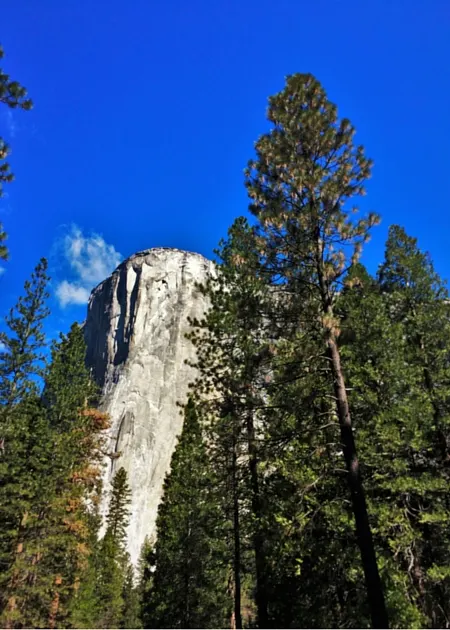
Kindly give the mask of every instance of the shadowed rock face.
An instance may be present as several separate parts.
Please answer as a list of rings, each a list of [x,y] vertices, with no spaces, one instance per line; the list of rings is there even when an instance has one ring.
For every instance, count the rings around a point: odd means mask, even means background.
[[[127,471],[132,492],[130,523],[128,533],[128,549],[132,562],[136,564],[145,537],[154,538],[157,510],[162,494],[163,483],[177,439],[182,427],[182,417],[176,403],[186,401],[188,383],[195,377],[194,370],[185,364],[185,359],[195,359],[194,346],[184,337],[189,328],[188,317],[202,317],[207,307],[206,300],[195,286],[195,282],[203,282],[213,271],[213,263],[200,255],[174,249],[158,248],[138,253],[121,264],[114,273],[93,291],[89,302],[85,333],[87,345],[87,361],[102,389],[102,410],[110,414],[109,450],[121,454],[114,460],[107,459],[104,477],[105,490],[101,508],[104,515],[107,508],[111,479],[122,465]]]

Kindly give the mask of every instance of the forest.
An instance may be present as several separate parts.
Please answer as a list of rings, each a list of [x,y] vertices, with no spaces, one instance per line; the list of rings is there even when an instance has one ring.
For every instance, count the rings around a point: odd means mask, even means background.
[[[390,225],[383,261],[372,275],[360,259],[380,216],[359,214],[357,202],[365,193],[372,166],[350,120],[341,117],[320,82],[311,74],[289,74],[281,91],[269,98],[267,117],[270,129],[259,137],[243,177],[249,199],[249,213],[237,217],[216,252],[217,273],[199,288],[211,303],[205,319],[192,321],[189,342],[195,345],[197,377],[191,384],[188,403],[179,402],[184,424],[164,487],[164,497],[158,512],[156,543],[145,543],[137,569],[125,553],[130,495],[125,469],[118,469],[103,530],[98,507],[109,417],[100,411],[101,397],[86,365],[83,327],[75,323],[47,352],[44,332],[49,286],[47,260],[40,260],[6,319],[0,337],[0,626],[9,628],[450,628],[450,303],[445,281],[439,276],[428,253],[399,225]],[[24,87],[0,70],[0,100],[6,108],[32,109]],[[0,140],[0,185],[12,181],[7,144]],[[6,234],[0,231],[1,259],[8,259]]]

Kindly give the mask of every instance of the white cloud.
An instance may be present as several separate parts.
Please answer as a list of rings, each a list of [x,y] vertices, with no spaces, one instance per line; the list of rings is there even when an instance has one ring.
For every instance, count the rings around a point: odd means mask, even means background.
[[[0,352],[4,352],[6,349],[6,345],[2,342],[0,340]]]
[[[74,271],[82,282],[90,284],[98,283],[105,279],[120,262],[122,258],[121,254],[115,250],[114,246],[107,244],[103,238],[97,234],[93,234],[89,236],[84,236],[81,230],[76,226],[72,226],[70,233],[65,236],[64,241],[64,245],[66,258]]]
[[[64,280],[57,286],[56,293],[57,298],[60,304],[63,308],[70,304],[77,304],[75,305],[85,304],[88,300],[90,292],[87,288],[71,283],[66,280]]]
[[[72,225],[69,232],[64,236],[59,244],[63,256],[70,269],[72,279],[60,282],[56,290],[56,295],[62,307],[72,304],[82,304],[87,302],[90,292],[95,285],[102,281],[115,269],[122,259],[121,253],[117,252],[113,245],[106,243],[102,236],[94,233],[86,236],[78,226]]]
[[[0,276],[5,273],[6,269],[4,267],[0,266]]]

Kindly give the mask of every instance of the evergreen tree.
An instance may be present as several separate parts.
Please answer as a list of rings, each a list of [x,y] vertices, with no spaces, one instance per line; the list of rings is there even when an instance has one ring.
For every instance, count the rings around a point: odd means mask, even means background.
[[[0,354],[0,527],[0,617],[8,628],[21,619],[25,591],[33,583],[37,552],[27,549],[28,544],[34,545],[34,538],[31,534],[38,516],[36,509],[37,499],[42,489],[43,476],[48,472],[48,461],[51,442],[47,423],[39,402],[39,379],[42,375],[44,342],[43,323],[48,314],[46,304],[48,279],[46,274],[47,264],[43,258],[36,268],[30,281],[25,282],[25,293],[6,318],[6,325],[10,332],[0,332],[0,340],[5,349]]]
[[[46,375],[43,402],[52,434],[53,447],[52,470],[54,499],[51,503],[46,521],[46,531],[42,543],[46,550],[41,565],[43,577],[52,581],[52,612],[49,618],[50,628],[65,622],[70,618],[73,598],[77,596],[80,582],[89,571],[89,557],[93,552],[94,538],[98,528],[96,508],[99,498],[101,483],[101,462],[103,458],[103,431],[108,425],[108,417],[89,406],[95,402],[97,392],[84,361],[86,348],[82,329],[75,323],[67,335],[61,335],[58,343],[53,343],[52,360]]]
[[[43,371],[40,351],[43,344],[42,321],[45,316],[45,263],[41,263],[31,282],[26,284],[26,297],[20,299],[17,309],[12,311],[7,321],[15,336],[2,336],[9,351],[4,354],[1,387],[3,401],[2,426],[5,448],[1,463],[2,487],[2,506],[0,516],[2,523],[2,561],[0,575],[2,586],[2,619],[7,627],[55,627],[66,622],[70,615],[71,601],[78,589],[91,549],[92,508],[98,497],[100,471],[98,466],[102,444],[101,432],[108,425],[104,415],[87,408],[95,392],[84,364],[85,345],[81,329],[76,325],[53,346],[50,365]],[[40,391],[39,376],[44,380],[44,396]]]
[[[266,538],[268,573],[269,616],[272,627],[342,627],[365,626],[367,611],[360,607],[361,577],[350,577],[349,570],[354,564],[356,542],[353,529],[352,516],[345,485],[345,475],[340,462],[342,455],[337,418],[333,415],[329,396],[329,372],[323,365],[323,352],[320,339],[300,334],[287,342],[277,344],[277,353],[271,382],[266,439],[268,456],[265,465]]]
[[[286,295],[295,295],[293,306],[298,308],[299,297],[303,303],[298,315],[311,323],[305,323],[305,330],[317,330],[318,321],[332,378],[331,382],[336,402],[335,410],[338,417],[358,540],[372,618],[374,627],[387,627],[388,622],[357,455],[344,373],[338,341],[340,326],[335,307],[337,294],[348,268],[357,261],[370,229],[379,219],[374,215],[355,221],[346,205],[356,196],[364,193],[364,182],[369,177],[371,162],[364,155],[363,147],[353,144],[354,129],[347,119],[338,120],[336,107],[330,103],[321,85],[310,74],[288,76],[285,89],[269,99],[268,119],[274,124],[271,132],[262,136],[256,144],[256,158],[250,162],[246,174],[247,189],[252,200],[250,209],[257,219],[257,242],[262,264],[269,280],[285,289]]]
[[[342,355],[345,359],[349,396],[355,420],[354,428],[360,444],[367,493],[380,563],[382,567],[390,619],[394,627],[422,627],[427,622],[417,598],[417,593],[409,578],[410,551],[417,535],[409,514],[409,503],[421,485],[424,490],[431,480],[417,479],[413,462],[427,440],[422,421],[428,413],[426,401],[418,394],[417,385],[418,372],[407,360],[407,350],[402,327],[390,321],[389,310],[377,283],[363,268],[355,269],[348,279],[348,286],[341,296],[339,307],[343,309],[343,321],[340,342]]]
[[[402,497],[411,530],[413,540],[404,551],[404,566],[417,594],[416,599],[422,612],[434,628],[449,624],[450,610],[448,604],[450,567],[448,528],[450,514],[449,495],[450,391],[449,350],[450,314],[446,287],[434,269],[430,257],[418,248],[416,239],[409,237],[400,226],[391,226],[387,240],[385,261],[379,270],[378,277],[388,313],[391,327],[400,327],[405,345],[404,363],[415,375],[414,386],[409,388],[415,431],[414,439],[409,440],[408,459],[408,493]]]
[[[105,534],[100,544],[100,549],[98,557],[97,576],[97,589],[98,615],[96,627],[103,628],[119,628],[123,617],[125,603],[123,597],[126,578],[129,562],[125,547],[126,541],[126,530],[128,523],[131,491],[128,485],[126,472],[124,468],[120,468],[114,476],[108,512],[106,520],[107,526]]]
[[[0,68],[0,102],[11,108],[20,108],[29,111],[32,107],[32,101],[27,96],[27,91],[16,81],[11,80],[10,76]],[[8,144],[0,136],[0,198],[3,193],[3,183],[9,182],[13,180],[13,175],[10,169],[10,166],[6,159],[10,152]],[[6,239],[6,234],[3,230],[0,223],[0,259],[6,260],[8,256],[8,252],[4,242]],[[0,45],[0,61],[4,56],[4,51]]]
[[[108,513],[106,518],[107,526],[107,531],[120,549],[124,548],[126,540],[126,530],[129,520],[129,504],[131,500],[131,491],[128,485],[127,478],[127,473],[123,467],[117,471],[114,477],[112,487]]]
[[[129,564],[127,568],[123,588],[122,597],[124,604],[120,628],[141,628],[140,611],[141,606],[140,595],[140,588],[135,584],[133,567]]]
[[[0,332],[0,339],[3,349],[0,354],[0,398],[2,403],[1,412],[2,422],[6,423],[18,403],[39,393],[39,379],[42,375],[45,341],[45,336],[43,330],[43,323],[49,314],[46,302],[48,297],[47,286],[49,279],[47,275],[47,263],[46,259],[41,259],[31,276],[31,280],[25,282],[24,289],[24,295],[20,297],[16,306],[10,310],[9,315],[4,319],[9,332]]]
[[[220,512],[217,507],[217,497],[212,497],[215,490],[215,477],[206,450],[195,406],[190,401],[186,408],[183,431],[172,459],[171,470],[165,481],[164,497],[159,509],[157,523],[157,540],[154,552],[154,572],[147,572],[147,580],[151,579],[151,587],[145,594],[143,605],[143,620],[145,627],[176,628],[226,627],[229,615],[226,591],[227,585],[227,572],[223,562],[223,545]]]
[[[442,393],[444,403],[448,377],[446,370],[448,317],[445,290],[428,257],[418,250],[415,239],[408,237],[400,227],[394,225],[389,232],[385,262],[380,269],[377,282],[362,268],[355,268],[348,278],[347,286],[339,301],[339,307],[343,309],[343,322],[340,343],[345,362],[356,431],[360,442],[368,498],[376,534],[376,542],[383,569],[390,618],[394,627],[439,627],[448,624],[448,610],[446,597],[448,556],[448,474],[444,462],[438,460],[444,455],[442,440],[433,397]],[[430,389],[426,372],[429,360],[445,369],[439,371],[440,385]],[[426,332],[430,353],[427,358],[423,352]]]
[[[96,626],[98,615],[98,608],[99,604],[97,594],[97,567],[100,561],[99,558],[100,551],[99,546],[98,535],[100,527],[100,518],[95,511],[92,515],[92,521],[89,528],[90,533],[89,546],[90,552],[85,565],[70,602],[70,612],[68,621],[65,625],[72,628],[92,628]]]
[[[223,241],[217,253],[220,263],[213,278],[201,289],[208,298],[211,307],[203,321],[193,321],[194,329],[190,337],[196,346],[199,376],[193,387],[196,396],[202,399],[202,409],[207,411],[205,417],[210,455],[218,465],[224,490],[223,512],[225,516],[232,515],[230,533],[232,538],[234,611],[236,627],[242,626],[242,599],[248,595],[241,590],[243,577],[253,591],[256,608],[256,622],[259,627],[267,627],[268,621],[264,533],[264,494],[261,468],[264,458],[265,391],[264,384],[271,356],[272,338],[276,336],[276,330],[267,331],[268,312],[273,315],[273,297],[268,295],[266,283],[253,272],[257,257],[250,258],[255,250],[254,235],[246,220],[238,219],[230,229],[228,241]],[[249,546],[253,552],[253,559],[248,558]],[[254,615],[246,605],[249,615]]]
[[[150,594],[153,584],[153,573],[155,562],[154,550],[147,536],[142,546],[139,558],[137,570],[137,580],[140,605],[140,610],[139,617],[142,621],[144,617],[143,612],[149,605]]]

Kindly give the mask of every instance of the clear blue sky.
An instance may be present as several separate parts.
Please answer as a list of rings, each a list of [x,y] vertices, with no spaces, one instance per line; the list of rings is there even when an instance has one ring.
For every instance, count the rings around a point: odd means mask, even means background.
[[[128,0],[10,0],[2,3],[0,40],[6,52],[3,68],[27,87],[36,107],[30,113],[0,111],[0,132],[12,145],[11,163],[17,179],[7,189],[8,197],[0,202],[0,217],[9,233],[11,259],[0,279],[1,314],[11,305],[40,255],[50,257],[54,291],[67,301],[83,302],[87,291],[123,257],[152,246],[171,246],[200,252],[208,257],[235,216],[246,212],[247,202],[242,171],[252,154],[254,140],[267,128],[265,117],[267,97],[283,88],[285,74],[310,71],[322,82],[341,114],[351,119],[375,166],[364,206],[381,213],[383,219],[362,259],[373,268],[381,261],[387,228],[395,221],[420,238],[421,247],[430,251],[440,273],[449,277],[450,215],[450,3],[446,0],[270,0]],[[53,329],[84,317],[84,305],[60,307],[54,299]]]

